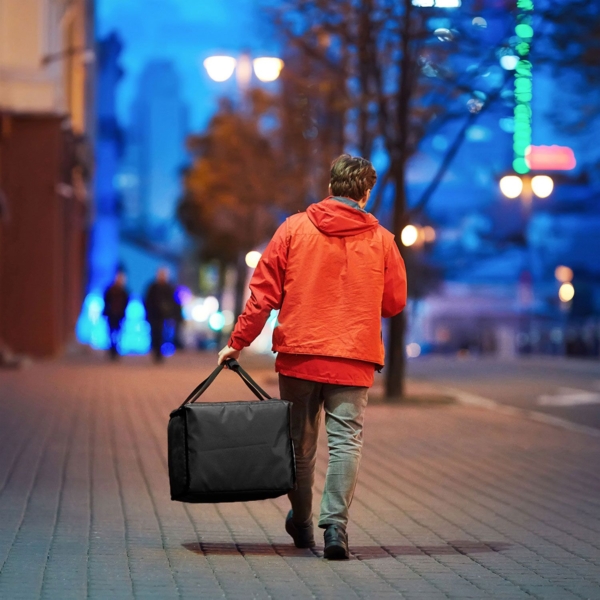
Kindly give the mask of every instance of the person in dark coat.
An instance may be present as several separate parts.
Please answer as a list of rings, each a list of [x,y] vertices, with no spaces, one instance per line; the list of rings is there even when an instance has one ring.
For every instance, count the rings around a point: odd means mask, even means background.
[[[104,296],[104,309],[103,313],[107,318],[109,329],[110,344],[109,353],[111,360],[116,360],[119,355],[117,346],[120,336],[123,321],[125,317],[126,309],[129,302],[129,294],[126,288],[126,274],[118,271],[112,284],[106,290]]]
[[[151,330],[151,349],[155,362],[162,362],[163,358],[162,348],[164,340],[164,336],[165,322],[170,321],[177,322],[181,317],[181,307],[177,300],[175,292],[175,287],[169,283],[169,270],[163,267],[158,270],[155,281],[151,283],[147,290],[144,301],[146,313],[146,320],[149,322]]]

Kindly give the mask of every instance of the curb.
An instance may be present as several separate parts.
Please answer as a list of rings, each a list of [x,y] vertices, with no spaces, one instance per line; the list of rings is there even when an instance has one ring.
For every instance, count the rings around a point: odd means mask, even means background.
[[[454,396],[458,402],[465,405],[476,406],[498,412],[509,416],[524,417],[539,422],[569,430],[575,432],[582,433],[600,438],[600,429],[590,427],[573,423],[565,419],[536,411],[503,405],[491,399],[480,396],[454,388],[442,387],[445,392]]]

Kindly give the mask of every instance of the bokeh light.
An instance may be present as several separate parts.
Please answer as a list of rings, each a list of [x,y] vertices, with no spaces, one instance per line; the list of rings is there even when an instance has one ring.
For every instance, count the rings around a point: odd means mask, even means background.
[[[502,193],[508,198],[513,199],[518,197],[522,193],[523,189],[523,182],[520,177],[513,175],[509,175],[501,178],[499,183]]]
[[[423,233],[423,237],[425,242],[430,243],[434,242],[436,238],[436,233],[434,228],[430,226],[425,226],[422,231]]]
[[[517,25],[515,29],[515,33],[521,38],[525,40],[532,38],[534,33],[533,29],[530,24],[524,23],[520,23],[522,24]]]
[[[245,261],[247,266],[251,268],[256,268],[261,257],[261,253],[257,251],[251,251],[246,254]]]
[[[175,291],[175,296],[179,303],[179,304],[183,305],[189,302],[193,299],[193,295],[191,291],[187,286],[179,285]]]
[[[537,175],[532,178],[531,183],[532,189],[535,195],[541,198],[547,198],[552,192],[554,187],[554,183],[551,177],[544,175]]]
[[[561,301],[565,303],[571,301],[575,294],[575,290],[573,285],[569,282],[565,282],[560,286],[558,294]]]
[[[253,60],[254,73],[260,81],[269,82],[276,80],[279,76],[284,64],[281,59],[273,57],[262,57]]]
[[[515,70],[519,61],[519,57],[512,55],[505,55],[500,58],[500,64],[504,70]]]
[[[419,234],[418,229],[413,225],[408,225],[403,228],[401,235],[401,241],[404,246],[409,247],[415,244],[418,238]]]
[[[421,346],[417,343],[414,342],[409,344],[406,347],[406,352],[408,357],[411,358],[415,358],[421,355]]]
[[[237,62],[235,58],[228,56],[212,56],[204,60],[204,66],[210,78],[217,82],[223,82],[229,79],[232,75],[235,69],[236,63]]]
[[[207,296],[204,301],[204,305],[210,313],[211,313],[215,312],[219,310],[219,302],[217,298],[213,296]]]
[[[562,283],[567,283],[572,281],[574,273],[572,269],[564,265],[556,266],[555,272],[554,272],[556,280]]]
[[[209,327],[214,331],[221,331],[225,325],[225,318],[222,312],[214,312],[210,317],[208,323]]]
[[[210,317],[210,313],[204,302],[201,301],[194,304],[190,312],[192,320],[198,323],[204,322]]]
[[[169,357],[167,356],[172,356],[175,352],[175,347],[173,343],[169,342],[166,342],[161,345],[161,351],[164,356]]]

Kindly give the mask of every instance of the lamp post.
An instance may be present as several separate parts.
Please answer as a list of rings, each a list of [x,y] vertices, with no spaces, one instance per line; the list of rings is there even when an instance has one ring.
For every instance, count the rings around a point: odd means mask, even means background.
[[[525,175],[506,175],[500,179],[499,184],[500,189],[504,196],[510,199],[515,199],[520,197],[525,207],[529,210],[531,206],[534,196],[544,199],[550,196],[554,188],[554,181],[549,175],[536,175],[532,177]]]
[[[521,175],[511,174],[501,178],[499,182],[499,186],[502,193],[507,199],[520,199],[525,211],[525,226],[527,223],[531,213],[534,196],[541,199],[549,198],[554,188],[554,181],[549,175]],[[525,296],[526,300],[523,301],[525,306],[534,300],[534,289],[532,280],[529,277],[527,280],[530,287]],[[530,275],[532,272],[533,258],[528,251],[527,258]],[[529,318],[526,322],[526,326],[530,334],[532,327],[532,316],[530,314]]]
[[[436,238],[436,233],[434,228],[428,225],[423,227],[416,225],[409,224],[404,227],[401,233],[401,243],[406,247],[414,246],[417,248],[429,243],[433,243]]]

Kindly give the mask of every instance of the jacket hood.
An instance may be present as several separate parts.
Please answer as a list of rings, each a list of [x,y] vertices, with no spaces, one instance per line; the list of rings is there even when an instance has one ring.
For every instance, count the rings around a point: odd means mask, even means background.
[[[306,211],[309,219],[321,232],[329,236],[336,237],[345,237],[357,235],[378,227],[378,221],[374,216],[369,213],[364,212],[335,199],[331,196],[321,201],[309,206]]]

